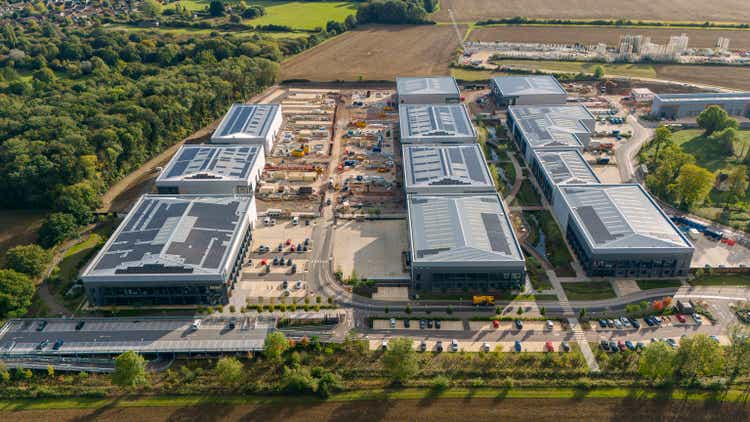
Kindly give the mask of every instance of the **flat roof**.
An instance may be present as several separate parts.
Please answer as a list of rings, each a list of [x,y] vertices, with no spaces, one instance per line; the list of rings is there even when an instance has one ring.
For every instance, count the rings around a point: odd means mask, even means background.
[[[412,261],[417,262],[523,262],[524,259],[504,206],[496,194],[484,195],[412,195],[408,197],[408,206],[412,253]]]
[[[750,101],[750,92],[733,92],[731,93],[698,93],[676,94],[655,94],[655,98],[657,98],[663,102],[696,102],[715,101],[719,102],[724,101]]]
[[[535,75],[533,76],[502,76],[494,77],[492,80],[503,96],[542,95],[558,94],[567,95],[565,90],[555,77],[548,75]]]
[[[623,185],[595,185],[561,186],[560,189],[570,209],[571,218],[575,218],[592,247],[609,249],[646,248],[650,249],[663,248],[692,248],[691,244],[673,224],[645,190],[639,184],[625,184]]]
[[[452,137],[477,137],[471,122],[466,107],[462,104],[435,104],[431,105],[413,104],[401,104],[399,108],[401,137],[406,138]]]
[[[536,150],[535,155],[541,167],[554,184],[591,184],[600,183],[600,181],[592,169],[578,149],[572,149],[546,150]]]
[[[249,179],[253,168],[263,150],[262,146],[258,145],[183,145],[158,177],[156,182],[163,181],[214,180],[235,180],[244,181]]]
[[[437,94],[454,95],[459,96],[460,92],[454,77],[445,76],[441,77],[396,77],[397,91],[399,95],[412,95],[416,94],[433,95]]]
[[[404,172],[407,189],[414,187],[445,186],[462,186],[485,187],[489,190],[495,191],[494,183],[490,175],[479,146],[475,144],[470,145],[422,146],[403,146],[403,152]]]
[[[583,146],[577,134],[591,133],[589,129],[582,121],[587,120],[595,120],[594,116],[583,105],[523,105],[521,106],[509,106],[508,110],[513,116],[517,124],[520,128],[526,140],[532,148],[549,147],[579,147]]]
[[[149,194],[141,197],[104,247],[86,269],[84,276],[106,276],[121,275],[123,279],[140,275],[212,275],[221,274],[227,260],[233,241],[248,221],[246,215],[253,199],[247,196],[225,195],[155,195]]]
[[[212,137],[217,138],[265,138],[269,131],[272,121],[281,108],[278,104],[246,104],[236,103],[231,106],[214,133]]]

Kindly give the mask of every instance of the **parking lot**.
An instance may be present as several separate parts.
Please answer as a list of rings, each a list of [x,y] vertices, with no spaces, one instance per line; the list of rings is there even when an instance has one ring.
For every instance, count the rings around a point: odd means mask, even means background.
[[[310,238],[315,221],[311,221],[309,225],[301,218],[297,224],[293,224],[292,219],[274,219],[276,224],[266,225],[261,217],[258,222],[257,226],[253,233],[253,249],[250,255],[250,261],[243,269],[242,281],[261,280],[281,281],[298,277],[306,271],[313,248]],[[298,251],[301,246],[302,252]]]
[[[750,265],[750,249],[737,243],[732,246],[718,241],[711,240],[704,235],[700,234],[697,239],[690,239],[695,247],[695,251],[692,258],[691,267],[698,268],[703,268],[707,266],[716,267],[720,267],[725,266],[730,268],[740,266],[741,264],[746,266]]]
[[[408,230],[406,220],[370,220],[358,222],[354,221],[340,221],[335,230],[334,247],[334,268],[343,273],[344,278],[349,277],[354,269],[360,278],[371,278],[407,276],[403,263],[402,252],[408,249],[407,242]]]

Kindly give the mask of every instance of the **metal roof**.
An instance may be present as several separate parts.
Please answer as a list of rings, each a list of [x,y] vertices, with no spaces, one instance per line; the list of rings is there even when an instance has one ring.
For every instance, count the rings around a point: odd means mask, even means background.
[[[586,120],[595,121],[594,117],[584,106],[578,105],[525,105],[523,106],[509,106],[508,111],[513,117],[522,132],[525,139],[532,148],[549,147],[583,147],[577,134],[587,134],[592,131],[582,122]]]
[[[454,95],[459,96],[459,88],[454,78],[446,76],[444,77],[397,77],[396,81],[397,85],[397,91],[399,95],[412,95],[416,94],[433,95],[437,94]]]
[[[654,97],[662,102],[716,102],[741,101],[745,101],[750,102],[750,92],[732,92],[730,93],[698,93],[676,94],[656,94]]]
[[[462,104],[439,105],[403,104],[399,106],[401,138],[421,138],[427,140],[431,137],[477,137],[470,120],[466,107]]]
[[[247,104],[235,103],[231,107],[212,136],[216,138],[265,138],[269,131],[272,122],[280,108],[278,104]]]
[[[476,143],[471,145],[429,146],[403,146],[403,152],[404,172],[407,189],[414,187],[445,186],[462,186],[487,187],[491,192],[495,190],[494,184],[482,155],[480,148]]]
[[[555,184],[591,184],[600,183],[600,181],[582,155],[578,149],[571,149],[549,150],[548,149],[535,151],[537,161],[550,180]]]
[[[140,275],[209,275],[220,274],[228,259],[231,246],[245,225],[249,223],[246,215],[252,203],[252,197],[229,195],[149,195],[142,196],[101,251],[85,270],[83,277],[123,275],[123,279]]]
[[[413,262],[523,262],[523,257],[505,208],[496,194],[485,195],[447,195],[443,196],[413,195],[408,197],[408,206]]]
[[[492,80],[503,96],[519,96],[542,95],[559,94],[567,96],[567,93],[557,80],[556,78],[550,75],[536,75],[534,76],[504,76],[494,77]]]
[[[571,218],[575,218],[593,249],[656,248],[692,248],[692,246],[656,204],[650,196],[640,185],[633,184],[625,185],[597,185],[561,186],[560,189],[570,210]]]
[[[264,153],[262,147],[258,145],[183,145],[178,151],[156,181],[205,180],[248,180],[259,155]]]

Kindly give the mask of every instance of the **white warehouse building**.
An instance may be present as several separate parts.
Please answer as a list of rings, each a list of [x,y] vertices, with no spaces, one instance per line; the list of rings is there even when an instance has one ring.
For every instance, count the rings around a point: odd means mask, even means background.
[[[531,76],[512,76],[494,77],[491,81],[491,87],[492,95],[498,105],[538,105],[565,104],[567,97],[567,93],[557,79],[550,75],[533,75]]]
[[[276,137],[283,121],[281,105],[277,104],[247,104],[235,103],[230,108],[211,137],[211,143],[226,144],[251,144],[264,146],[266,154],[270,154]]]
[[[263,171],[265,163],[265,158],[262,145],[183,145],[156,179],[156,185],[158,193],[163,194],[239,194],[248,195],[253,193]]]
[[[538,106],[508,106],[507,123],[510,131],[513,135],[528,164],[533,162],[533,150],[538,149],[568,147],[581,149],[587,147],[595,130],[595,118],[583,105],[542,105]]]
[[[659,94],[655,95],[653,100],[651,114],[656,117],[660,118],[675,119],[698,116],[706,107],[713,105],[717,105],[724,109],[731,116],[750,117],[750,92],[734,92],[732,93],[701,93],[679,94]]]
[[[471,143],[475,142],[477,135],[466,108],[463,104],[444,105],[436,104],[425,105],[413,104],[408,104],[399,106],[401,144],[419,144],[423,145],[436,144],[446,144]]]
[[[398,102],[401,104],[452,104],[459,103],[461,100],[459,88],[454,78],[446,76],[444,77],[397,77],[396,81],[397,87]]]
[[[495,187],[485,160],[478,144],[470,145],[445,145],[425,146],[407,145],[402,148],[405,190],[407,194],[484,193],[495,193]]]

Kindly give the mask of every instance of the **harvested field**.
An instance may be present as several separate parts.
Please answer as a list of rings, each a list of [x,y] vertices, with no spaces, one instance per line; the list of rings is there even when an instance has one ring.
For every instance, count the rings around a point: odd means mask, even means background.
[[[693,0],[633,0],[626,2],[610,0],[560,0],[553,2],[546,0],[441,0],[439,11],[432,15],[433,19],[440,22],[450,22],[449,9],[453,10],[457,20],[461,22],[477,21],[492,18],[509,18],[519,16],[531,18],[586,19],[629,19],[653,21],[682,21],[703,22],[707,20],[717,22],[750,22],[750,8],[745,0],[717,0],[709,4]]]
[[[716,402],[696,402],[673,400],[642,400],[635,397],[622,399],[506,399],[503,394],[504,390],[499,390],[495,399],[468,398],[460,399],[427,398],[419,400],[368,400],[358,401],[302,403],[290,401],[260,404],[226,405],[207,404],[184,407],[122,407],[112,406],[96,409],[67,409],[25,410],[13,412],[0,412],[0,416],[7,420],[40,421],[59,421],[104,420],[115,422],[124,421],[194,421],[233,420],[292,421],[318,420],[322,421],[357,420],[373,421],[390,420],[399,421],[512,420],[559,421],[579,421],[584,414],[588,420],[675,420],[686,419],[698,421],[707,420],[746,420],[750,415],[747,405]]]
[[[448,66],[458,45],[455,32],[452,26],[385,26],[377,25],[363,27],[346,33],[305,52],[291,58],[282,64],[282,79],[305,79],[314,81],[355,80],[393,80],[396,76],[423,75],[439,75],[449,73]]]
[[[611,46],[618,44],[620,36],[628,34],[650,36],[653,43],[666,44],[670,36],[684,33],[689,36],[689,47],[714,47],[718,37],[727,37],[731,39],[730,48],[737,49],[750,49],[750,30],[721,30],[699,29],[627,28],[602,26],[598,27],[580,26],[494,26],[492,27],[476,27],[470,34],[468,40],[490,42],[496,41],[513,42],[567,43],[579,43],[587,45],[603,42]]]
[[[733,67],[723,66],[696,66],[674,65],[656,65],[657,78],[662,79],[706,84],[742,90],[750,90],[750,68]]]

